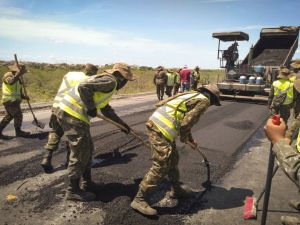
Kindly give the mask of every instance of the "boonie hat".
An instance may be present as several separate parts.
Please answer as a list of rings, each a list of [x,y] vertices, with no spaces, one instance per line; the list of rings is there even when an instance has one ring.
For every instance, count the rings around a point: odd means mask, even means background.
[[[115,63],[112,69],[105,70],[105,72],[112,74],[117,71],[126,79],[130,81],[132,81],[136,79],[136,76],[131,72],[131,68],[128,64],[124,63]]]

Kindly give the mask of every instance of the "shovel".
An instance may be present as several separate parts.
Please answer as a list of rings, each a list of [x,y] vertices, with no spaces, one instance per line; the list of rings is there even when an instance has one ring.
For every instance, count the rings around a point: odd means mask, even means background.
[[[20,78],[22,85],[25,97],[26,97],[26,100],[28,104],[30,110],[32,114],[34,119],[32,123],[34,125],[42,129],[45,127],[45,124],[37,120],[37,119],[34,113],[29,100],[26,89],[24,83],[23,78],[21,75]],[[19,65],[18,61],[17,56],[18,55],[14,54],[14,58],[17,66],[19,69]]]

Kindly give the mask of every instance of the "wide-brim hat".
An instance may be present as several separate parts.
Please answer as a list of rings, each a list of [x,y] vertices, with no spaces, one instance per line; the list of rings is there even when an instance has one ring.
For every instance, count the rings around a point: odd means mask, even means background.
[[[105,72],[106,72],[110,74],[112,74],[117,71],[118,72],[126,79],[130,81],[132,81],[136,79],[136,75],[133,74],[131,70],[131,68],[128,64],[122,63],[115,63],[112,69],[105,70]]]
[[[285,68],[280,69],[279,76],[278,74],[277,78],[285,79],[289,79],[290,71],[289,69],[284,67]]]
[[[293,85],[297,92],[300,93],[300,74],[296,74],[296,78],[294,82],[293,81]]]
[[[293,60],[291,64],[290,65],[291,68],[296,69],[300,69],[300,58]]]
[[[215,104],[217,106],[221,106],[220,99],[220,91],[217,85],[215,84],[207,84],[209,85],[205,85],[197,89],[200,91],[204,89],[208,91],[214,96],[215,96],[216,100],[217,100]]]

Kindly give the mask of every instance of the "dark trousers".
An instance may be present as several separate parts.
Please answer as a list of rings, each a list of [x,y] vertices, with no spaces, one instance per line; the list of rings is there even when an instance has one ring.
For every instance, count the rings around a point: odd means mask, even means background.
[[[174,84],[173,95],[176,95],[178,93],[180,86],[180,84],[178,83],[176,83]]]
[[[165,85],[163,84],[156,84],[156,91],[159,102],[161,100],[163,100],[164,93],[165,87]]]
[[[0,123],[0,129],[1,133],[2,131],[10,122],[10,121],[14,120],[14,126],[16,129],[20,129],[22,124],[23,116],[20,105],[21,103],[21,101],[7,101],[9,102],[4,102],[3,104],[5,108],[6,112],[4,116],[4,117]]]
[[[169,97],[173,96],[172,95],[173,86],[166,86],[166,95]]]

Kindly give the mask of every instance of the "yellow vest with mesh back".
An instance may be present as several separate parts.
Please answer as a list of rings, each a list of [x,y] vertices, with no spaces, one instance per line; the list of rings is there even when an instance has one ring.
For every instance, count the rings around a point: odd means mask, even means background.
[[[63,98],[65,93],[71,88],[75,86],[81,82],[87,79],[88,77],[85,73],[81,72],[68,72],[64,77],[62,82],[56,95],[53,106],[54,108],[58,107],[59,103]]]
[[[8,84],[4,82],[2,84],[2,100],[3,104],[5,102],[12,101],[21,100],[21,85],[19,81],[17,81],[13,84]]]
[[[78,89],[79,84],[78,84],[65,92],[63,97],[60,101],[58,105],[59,108],[67,113],[72,116],[88,124],[90,124],[90,118],[87,114],[87,110],[84,104],[81,99],[79,94]],[[111,92],[107,93],[99,92],[94,92],[93,98],[96,108],[99,109],[103,108],[108,104],[116,90],[117,85],[117,81],[116,84],[114,88]]]
[[[279,79],[279,80],[273,82],[274,92],[274,94],[275,96],[279,94],[286,93],[287,95],[283,103],[283,105],[288,105],[292,103],[293,101],[293,83],[291,81],[283,79]]]
[[[153,122],[164,136],[171,141],[174,141],[177,137],[179,135],[179,131],[182,120],[184,116],[187,111],[186,102],[191,99],[208,99],[204,95],[198,92],[191,92],[186,94],[178,96],[177,98],[173,99],[162,106],[161,106],[153,113],[149,119]]]

